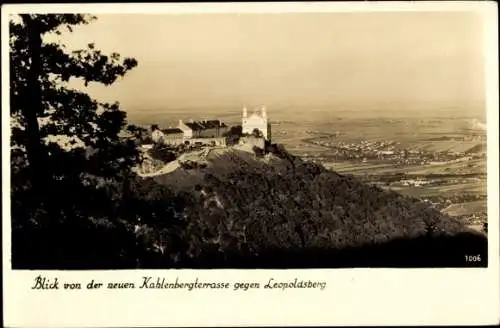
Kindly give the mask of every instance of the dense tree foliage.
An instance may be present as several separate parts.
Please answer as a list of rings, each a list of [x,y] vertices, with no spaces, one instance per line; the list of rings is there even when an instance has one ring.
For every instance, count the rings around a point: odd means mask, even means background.
[[[136,125],[134,124],[128,124],[126,130],[130,133],[131,133],[133,137],[141,143],[152,143],[152,141],[147,129]]]
[[[315,164],[305,162],[289,154],[280,145],[274,145],[270,148],[278,158],[270,163],[243,152],[229,152],[214,161],[208,171],[197,180],[193,180],[190,204],[185,212],[187,226],[182,231],[182,239],[187,252],[175,256],[179,261],[174,266],[211,267],[272,267],[277,268],[302,267],[409,266],[465,266],[463,255],[468,252],[487,254],[487,244],[484,235],[470,231],[459,221],[444,215],[418,200],[362,183],[352,176],[340,175]],[[156,266],[152,261],[146,266]]]
[[[89,23],[96,18],[86,15],[31,15],[25,14],[11,19],[10,26],[10,77],[11,143],[12,256],[13,266],[20,268],[61,268],[134,267],[141,252],[151,249],[156,242],[137,239],[137,219],[155,226],[160,220],[153,218],[161,216],[162,227],[154,231],[164,231],[168,222],[174,222],[178,208],[170,204],[179,200],[160,187],[147,190],[138,186],[132,168],[141,159],[136,143],[132,139],[119,137],[126,127],[126,116],[117,103],[110,104],[97,101],[81,90],[70,88],[70,79],[78,79],[86,85],[92,83],[111,84],[138,64],[133,58],[122,59],[115,53],[104,55],[91,44],[85,49],[69,52],[62,43],[46,41],[48,36],[59,35],[72,31],[75,26]],[[129,132],[139,136],[145,132],[133,126],[128,128]],[[149,195],[160,192],[165,198],[161,202]],[[149,210],[143,210],[146,202]]]
[[[235,125],[237,126],[232,126],[229,130],[224,133],[223,135],[226,139],[226,143],[229,145],[237,144],[241,136],[243,135],[242,130],[242,126],[240,125]]]
[[[175,149],[168,146],[169,145],[161,144],[157,144],[155,143],[151,149],[148,152],[152,159],[160,161],[164,163],[167,163],[172,161],[176,159],[177,155]]]
[[[229,130],[224,133],[223,136],[227,137],[234,136],[238,137],[242,135],[242,126],[240,125],[235,125],[237,126],[232,126]]]

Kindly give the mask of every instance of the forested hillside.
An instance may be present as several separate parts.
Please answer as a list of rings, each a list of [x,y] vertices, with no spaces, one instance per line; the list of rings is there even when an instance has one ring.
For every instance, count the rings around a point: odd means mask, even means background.
[[[230,152],[214,160],[212,165],[205,171],[203,180],[194,187],[194,202],[185,210],[189,221],[185,234],[189,247],[187,257],[189,265],[207,267],[217,264],[224,267],[240,266],[283,267],[418,266],[426,265],[433,266],[464,265],[464,254],[486,254],[486,237],[466,228],[463,224],[432,209],[418,200],[412,199],[359,182],[353,177],[340,175],[315,164],[305,162],[289,154],[281,147],[275,147],[274,152],[282,160],[275,160],[270,163],[256,159],[243,152]],[[162,182],[161,176],[157,181]]]
[[[93,200],[102,213],[101,217],[90,216],[88,221],[83,214],[56,226],[31,231],[30,244],[37,240],[38,247],[24,250],[22,256],[31,258],[30,263],[38,262],[40,266],[72,268],[160,268],[181,267],[206,268],[221,267],[260,268],[341,267],[367,267],[464,266],[464,254],[486,254],[487,241],[484,235],[468,229],[461,223],[430,208],[421,202],[359,182],[353,177],[340,175],[315,164],[305,162],[288,154],[283,148],[277,147],[272,160],[265,161],[245,152],[231,151],[212,159],[208,168],[186,170],[181,168],[169,175],[145,179],[138,178],[103,189],[101,197],[94,196]],[[193,177],[179,188],[175,180],[168,180],[176,175]],[[65,193],[58,198],[72,197],[71,193]],[[486,266],[486,257],[481,264]]]

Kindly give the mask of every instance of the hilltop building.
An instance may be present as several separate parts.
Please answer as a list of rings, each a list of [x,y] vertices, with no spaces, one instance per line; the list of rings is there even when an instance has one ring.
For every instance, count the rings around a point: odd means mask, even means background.
[[[225,135],[229,130],[228,126],[219,120],[206,120],[198,121],[190,120],[186,122],[179,120],[177,127],[170,127],[166,129],[161,129],[156,125],[151,125],[151,138],[154,143],[177,145],[183,144],[190,145],[205,145],[226,146],[226,139]],[[249,116],[245,107],[243,109],[241,133],[249,135],[240,139],[239,143],[255,146],[259,148],[263,148],[266,141],[271,141],[271,125],[268,120],[266,108],[262,107],[256,110]],[[254,135],[257,129],[259,135]]]
[[[170,143],[174,142],[174,144],[176,140],[184,138],[184,133],[181,129],[177,128],[167,128],[169,129],[165,129],[162,131],[164,135],[164,142],[166,143]]]
[[[191,120],[185,124],[182,120],[179,120],[178,129],[182,130],[186,139],[191,138],[215,138],[222,137],[227,130],[228,129],[227,125],[219,120],[213,120],[195,121]]]
[[[265,107],[261,107],[260,110],[256,110],[250,115],[248,115],[246,107],[243,108],[242,123],[242,133],[252,134],[255,129],[258,129],[262,134],[265,140],[271,140],[271,124],[268,122],[267,111]]]
[[[175,145],[184,144],[211,144],[221,146],[225,146],[226,142],[224,134],[228,129],[227,125],[219,120],[190,121],[185,123],[180,119],[177,127],[170,127],[166,129],[159,129],[158,125],[151,125],[151,138],[154,143]]]

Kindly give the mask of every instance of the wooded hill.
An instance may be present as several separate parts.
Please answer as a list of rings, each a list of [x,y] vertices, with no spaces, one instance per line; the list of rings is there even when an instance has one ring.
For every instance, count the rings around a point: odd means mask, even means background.
[[[464,254],[487,254],[486,237],[467,228],[461,222],[442,214],[416,199],[411,199],[395,193],[362,183],[353,177],[341,175],[312,163],[307,163],[287,153],[283,147],[274,146],[272,150],[274,160],[266,161],[255,159],[243,152],[229,152],[213,160],[198,182],[191,176],[195,189],[204,190],[205,196],[194,196],[197,200],[185,211],[190,220],[186,233],[190,243],[188,265],[204,267],[218,266],[227,267],[343,267],[378,266],[465,266]],[[156,181],[169,186],[168,177],[159,177]],[[218,207],[215,200],[221,202]]]
[[[270,155],[260,158],[248,152],[232,150],[209,159],[210,164],[205,168],[186,169],[182,168],[166,175],[145,179],[137,178],[102,189],[100,197],[93,193],[79,193],[83,203],[92,201],[102,215],[96,217],[95,211],[88,219],[83,212],[72,211],[70,219],[42,228],[24,230],[22,240],[28,240],[32,248],[16,247],[18,252],[14,259],[25,259],[33,267],[75,269],[90,268],[273,268],[408,267],[457,267],[471,265],[465,262],[465,254],[481,254],[482,262],[473,265],[487,266],[487,240],[485,235],[466,228],[464,224],[433,209],[419,201],[363,183],[351,176],[345,176],[290,155],[283,147],[273,146]],[[71,193],[66,190],[58,198],[71,197]],[[85,194],[92,198],[85,200]]]

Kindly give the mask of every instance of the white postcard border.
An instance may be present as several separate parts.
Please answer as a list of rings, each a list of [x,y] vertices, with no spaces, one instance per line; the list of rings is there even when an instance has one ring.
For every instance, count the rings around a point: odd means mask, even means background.
[[[143,326],[284,325],[378,325],[431,324],[493,324],[499,320],[498,270],[499,249],[498,168],[498,20],[495,2],[451,2],[333,3],[306,3],[188,4],[169,4],[7,5],[2,8],[2,128],[3,252],[4,322],[9,327]],[[485,269],[368,269],[302,270],[130,270],[96,271],[15,271],[10,269],[10,185],[8,40],[8,13],[17,11],[117,13],[190,13],[205,14],[213,12],[301,12],[404,11],[408,10],[452,11],[457,10],[477,10],[483,13],[487,27],[485,56],[487,75],[487,143],[489,243],[489,267]],[[271,278],[282,281],[296,278],[327,281],[326,290],[299,290],[277,291],[256,290],[242,291],[176,290],[129,290],[33,291],[29,289],[38,274],[67,281],[80,281],[84,284],[93,279],[100,282],[119,281],[141,282],[142,276],[163,277],[188,281],[197,278],[204,281],[253,282],[265,283]]]

